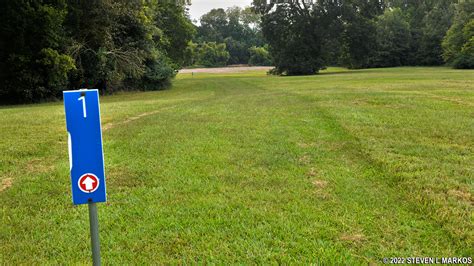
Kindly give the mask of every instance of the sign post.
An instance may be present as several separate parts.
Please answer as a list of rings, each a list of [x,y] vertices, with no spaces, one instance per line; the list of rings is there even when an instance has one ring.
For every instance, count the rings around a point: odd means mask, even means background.
[[[93,265],[96,266],[101,266],[100,247],[99,232],[97,207],[96,203],[92,202],[88,203],[89,209],[90,230],[91,238],[91,245],[92,249]]]
[[[66,125],[68,133],[69,158],[72,189],[72,196],[73,204],[88,204],[89,211],[91,242],[92,249],[93,265],[101,265],[100,252],[99,230],[98,225],[97,202],[106,202],[106,189],[101,128],[99,98],[98,90],[76,90],[63,92],[66,120]]]

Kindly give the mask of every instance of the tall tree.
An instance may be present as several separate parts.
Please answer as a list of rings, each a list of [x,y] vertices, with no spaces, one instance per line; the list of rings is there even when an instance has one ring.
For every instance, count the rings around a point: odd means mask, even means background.
[[[409,24],[405,19],[402,12],[398,7],[394,9],[387,9],[383,15],[379,16],[376,23],[377,33],[377,39],[376,43],[377,45],[375,53],[371,59],[371,66],[380,67],[389,67],[407,65],[409,61],[408,60],[410,49],[410,45],[411,37]]]
[[[269,45],[270,52],[273,58],[275,65],[274,71],[276,74],[297,75],[314,74],[324,67],[323,45],[324,29],[318,26],[321,15],[325,12],[324,5],[320,2],[311,6],[302,1],[293,1],[282,4],[273,4],[268,5],[263,1],[254,1],[254,7],[262,13],[262,30],[265,38]]]
[[[453,65],[457,68],[474,68],[474,1],[462,1],[456,7],[456,14],[452,25],[443,41],[442,45],[444,51],[443,56],[446,62]]]
[[[154,17],[156,26],[163,31],[162,39],[163,47],[168,57],[178,64],[183,66],[185,59],[185,52],[188,42],[192,39],[196,32],[196,28],[191,22],[187,13],[185,4],[173,3],[165,1],[159,1],[157,5],[156,4],[157,9]]]
[[[200,19],[201,26],[199,28],[198,33],[200,34],[197,36],[202,38],[198,41],[218,42],[222,43],[227,34],[228,22],[227,15],[224,9],[220,8],[218,9],[213,9],[209,12],[203,15]]]
[[[389,0],[387,2],[390,8],[400,8],[404,14],[405,20],[409,23],[411,39],[410,44],[410,50],[406,57],[410,60],[406,61],[408,65],[438,65],[443,64],[441,42],[452,22],[453,12],[453,4],[459,0],[448,1],[444,0],[417,0],[413,1],[401,0]]]
[[[225,10],[223,9],[213,9],[201,17],[201,24],[198,28],[198,33],[195,40],[199,43],[209,42],[226,43],[226,48],[230,55],[229,64],[246,64],[249,59],[249,48],[253,46],[263,46],[264,43],[259,26],[260,16],[248,7],[244,9],[237,7],[231,7]]]
[[[116,89],[136,88],[143,89],[159,89],[168,83],[170,78],[175,75],[175,71],[184,60],[184,54],[185,48],[193,33],[193,28],[185,12],[185,7],[156,0],[144,2],[140,0],[97,0],[93,1],[79,0],[70,0],[69,13],[66,27],[70,32],[72,38],[71,53],[78,63],[78,69],[73,78],[77,86],[94,86],[109,91]]]
[[[6,0],[0,2],[0,79],[3,83],[0,87],[0,102],[36,102],[44,99],[58,96],[67,83],[67,74],[74,69],[74,61],[65,52],[65,36],[62,25],[66,12],[66,3],[61,0],[38,1],[18,0]]]
[[[177,69],[184,59],[184,50],[193,33],[193,29],[186,12],[185,3],[172,4],[167,1],[153,0],[147,1],[133,0],[4,0],[0,4],[0,77],[3,81],[0,91],[0,101],[37,101],[61,96],[61,91],[68,88],[95,87],[109,92],[118,89],[157,89],[165,86],[175,74]]]
[[[340,36],[338,31],[331,31],[332,39],[339,39],[341,44],[341,51],[340,60],[341,64],[350,68],[361,68],[369,66],[370,59],[375,52],[376,48],[377,31],[376,24],[374,20],[377,16],[383,13],[384,6],[382,1],[374,0],[366,1],[362,0],[341,1],[341,18],[342,30]]]
[[[445,64],[442,55],[443,52],[441,44],[443,39],[452,23],[453,13],[453,2],[441,0],[435,2],[425,13],[422,21],[420,30],[422,33],[416,51],[416,64],[420,65],[438,65]]]
[[[102,90],[120,86],[125,78],[139,78],[144,72],[144,54],[140,49],[146,46],[146,39],[144,38],[145,30],[137,14],[141,10],[141,5],[137,0],[131,1],[114,1],[96,0],[92,1],[84,0],[69,0],[68,7],[68,15],[65,27],[71,37],[70,42],[70,53],[77,62],[77,70],[71,78],[73,87],[97,87]]]

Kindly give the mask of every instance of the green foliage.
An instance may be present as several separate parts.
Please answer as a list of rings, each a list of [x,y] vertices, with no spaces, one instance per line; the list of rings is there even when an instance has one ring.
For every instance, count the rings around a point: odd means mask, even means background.
[[[184,6],[174,4],[173,2],[159,1],[157,7],[156,14],[154,16],[156,27],[162,30],[163,34],[160,35],[164,50],[169,58],[174,62],[180,66],[185,65],[186,57],[186,48],[189,42],[197,32],[196,27],[191,22],[188,17]]]
[[[248,63],[249,65],[262,66],[269,66],[273,65],[271,57],[267,49],[267,47],[258,47],[252,46],[254,47],[249,48],[250,58]]]
[[[299,69],[294,74],[308,74],[318,72],[309,66],[318,66],[314,69],[321,69],[328,65],[340,65],[352,68],[379,67],[411,65],[439,65],[444,63],[441,42],[452,23],[455,3],[459,2],[459,9],[466,9],[462,13],[464,17],[474,13],[468,6],[474,5],[472,1],[450,1],[440,0],[418,1],[392,0],[383,1],[375,0],[317,1],[309,5],[301,0],[269,5],[263,0],[254,0],[253,6],[263,17],[261,26],[266,40],[270,45],[270,52],[277,66],[274,73],[285,73],[285,69]],[[444,50],[444,57],[451,61],[453,56],[460,53],[464,44],[469,38],[462,37],[462,30],[466,21],[454,25]],[[468,48],[462,58],[463,66],[470,57]]]
[[[456,13],[453,24],[447,33],[442,44],[444,53],[443,56],[446,62],[453,65],[456,68],[474,68],[474,52],[473,48],[474,28],[474,2],[467,1],[459,3],[456,7]]]
[[[381,67],[400,66],[408,64],[407,55],[409,53],[411,36],[410,33],[410,27],[404,18],[402,11],[398,8],[390,10],[386,10],[384,14],[378,17],[376,24],[377,36],[377,43],[376,52],[373,58],[372,66]]]
[[[218,9],[213,9],[207,13],[203,15],[200,19],[201,26],[198,29],[198,36],[199,40],[213,42],[223,42],[225,33],[227,35],[227,29],[228,21],[227,15],[224,9],[220,8]]]
[[[222,43],[210,42],[205,42],[197,44],[193,42],[189,42],[185,53],[187,57],[187,61],[188,65],[210,67],[220,67],[226,65],[230,57],[229,53],[226,49],[226,44]]]
[[[244,40],[240,41],[236,40],[231,37],[228,37],[224,39],[224,43],[226,44],[226,48],[229,53],[230,57],[228,63],[229,64],[240,64],[244,62],[248,61],[250,55],[249,54],[248,47],[247,49],[248,44],[244,42]]]
[[[176,67],[171,64],[167,67],[163,67],[171,61],[163,54],[173,54],[175,61],[183,60],[179,52],[173,52],[172,47],[181,48],[182,38],[186,39],[187,31],[184,36],[174,37],[167,34],[160,27],[169,26],[170,22],[162,18],[162,13],[171,14],[184,12],[179,9],[155,2],[150,2],[143,4],[139,1],[133,1],[117,0],[113,2],[105,1],[99,1],[92,4],[85,0],[70,3],[69,28],[73,29],[72,34],[73,39],[72,52],[79,64],[79,69],[75,75],[77,87],[89,86],[98,87],[103,90],[108,91],[119,89],[147,89],[151,87],[162,87],[161,83],[167,83],[168,79],[163,79],[163,74],[169,78],[173,76],[168,68]],[[149,86],[150,81],[156,82],[155,86]],[[181,23],[176,23],[176,28],[180,28]],[[180,14],[175,14],[176,18],[180,18]],[[180,34],[181,30],[177,30],[176,35]],[[162,73],[156,73],[161,70],[165,71]],[[148,84],[147,86],[141,86],[141,84]],[[88,79],[94,81],[88,83]]]
[[[161,89],[169,84],[169,78],[174,77],[176,73],[176,69],[173,64],[169,62],[169,59],[164,58],[160,60],[152,60],[145,65],[147,65],[146,70],[143,77],[140,81],[139,86],[143,87],[146,90],[157,90]]]
[[[419,30],[421,33],[421,37],[414,57],[416,62],[410,62],[411,64],[428,65],[440,65],[445,63],[442,56],[443,52],[441,43],[452,22],[454,12],[453,11],[453,5],[448,1],[439,1],[432,9],[427,12],[422,21],[422,25]],[[413,37],[415,31],[410,28],[410,29]]]
[[[217,9],[213,9],[209,12],[203,15],[200,20],[201,25],[198,28],[198,33],[195,39],[197,43],[213,42],[226,44],[226,48],[230,56],[227,64],[246,64],[249,59],[249,48],[253,46],[259,46],[263,45],[263,38],[258,24],[261,17],[248,7],[243,9],[239,7],[232,7],[225,10],[221,8]]]
[[[68,81],[68,74],[71,71],[76,69],[74,61],[70,56],[64,54],[60,54],[55,50],[50,48],[46,48],[41,50],[40,54],[40,58],[38,62],[42,67],[44,69],[48,69],[47,73],[43,73],[47,75],[47,82],[46,86],[54,89],[59,92],[67,85]]]
[[[450,25],[453,16],[452,7],[452,2],[441,0],[434,0],[430,1],[386,1],[384,6],[381,1],[348,1],[343,12],[342,20],[345,30],[342,36],[341,64],[353,68],[410,65],[439,65],[444,63],[442,56],[441,41]]]
[[[450,1],[442,0],[416,1],[388,1],[390,8],[400,8],[406,20],[410,26],[410,33],[411,37],[409,50],[405,54],[406,61],[405,65],[439,65],[444,63],[442,56],[441,42],[452,23],[454,3],[459,1],[457,0]]]
[[[254,6],[262,15],[262,29],[266,40],[270,46],[270,52],[275,62],[276,67],[274,73],[295,75],[316,73],[328,64],[340,63],[351,68],[359,68],[368,66],[376,44],[376,26],[373,18],[383,10],[383,6],[380,1],[317,1],[312,4],[305,4],[305,1],[293,1],[287,4],[267,5],[265,1],[255,0]]]
[[[196,54],[197,55],[196,64],[201,65],[207,67],[218,67],[226,65],[230,57],[229,53],[226,49],[226,45],[223,43],[218,44],[214,42],[204,42],[198,46]]]
[[[467,41],[463,44],[463,46],[459,55],[455,60],[453,64],[454,67],[460,69],[474,69],[474,19],[472,19],[469,23],[465,25],[464,30],[463,28],[464,37]]]
[[[325,4],[333,10],[332,14],[326,15],[327,19],[332,20],[333,28],[328,28],[327,36],[331,42],[326,44],[325,49],[329,46],[335,48],[328,48],[333,50],[331,56],[337,57],[338,53],[336,49],[338,44],[340,45],[340,52],[338,62],[342,65],[352,69],[359,68],[369,67],[371,58],[375,53],[377,42],[377,27],[374,19],[383,12],[383,6],[380,1],[368,1],[354,0],[343,2],[339,5],[331,5],[329,2]],[[337,61],[331,58],[329,62]]]
[[[356,14],[355,18],[346,23],[342,23],[344,29],[340,37],[338,36],[332,37],[332,39],[336,39],[340,38],[342,44],[340,57],[339,61],[342,65],[352,69],[362,68],[370,66],[370,60],[376,50],[377,40],[377,30],[376,23],[372,20],[360,16]]]
[[[71,58],[65,54],[65,36],[62,26],[66,12],[64,1],[41,1],[12,0],[0,2],[0,79],[2,83],[0,87],[0,101],[12,103],[19,102],[36,102],[58,96],[63,84],[67,84],[67,73],[74,69]]]
[[[188,18],[185,6],[164,1],[118,0],[41,0],[37,1],[17,0],[0,1],[0,77],[3,83],[0,89],[0,102],[31,102],[60,97],[62,89],[90,87],[98,88],[105,92],[110,92],[121,89],[152,89],[163,88],[175,74],[177,68],[184,63],[186,47],[195,30]]]
[[[273,73],[277,74],[294,75],[303,75],[314,74],[324,67],[322,46],[324,34],[321,28],[316,26],[320,17],[320,13],[318,9],[310,10],[306,7],[302,7],[295,4],[289,4],[266,7],[265,4],[259,8],[264,8],[262,20],[262,28],[263,34],[270,47],[270,52],[272,56],[275,66]]]

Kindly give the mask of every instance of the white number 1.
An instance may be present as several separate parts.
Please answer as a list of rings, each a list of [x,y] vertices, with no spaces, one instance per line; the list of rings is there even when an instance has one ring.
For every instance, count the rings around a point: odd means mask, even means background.
[[[82,97],[78,98],[78,101],[82,101],[83,109],[83,117],[85,118],[87,117],[86,106],[86,100],[84,96],[80,96]]]

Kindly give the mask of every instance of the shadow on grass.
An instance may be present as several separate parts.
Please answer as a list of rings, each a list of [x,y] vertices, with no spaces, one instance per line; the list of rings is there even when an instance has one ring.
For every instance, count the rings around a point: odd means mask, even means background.
[[[360,73],[369,73],[374,72],[373,69],[357,69],[351,70],[347,69],[349,70],[337,71],[320,72],[314,75],[317,75],[315,76],[322,75],[342,75]]]
[[[275,75],[273,76],[286,77],[306,77],[316,76],[337,75],[357,74],[361,73],[363,74],[367,73],[371,73],[376,72],[377,69],[343,69],[339,70],[329,69],[330,70],[326,69],[327,70],[322,70],[322,71],[315,74],[292,75],[285,75],[287,74],[281,75]],[[271,75],[273,74],[268,74]]]

